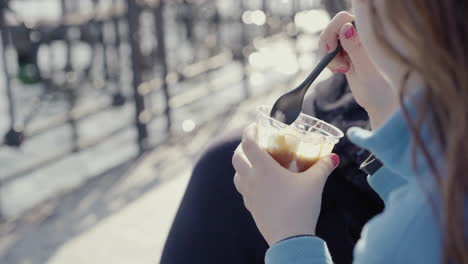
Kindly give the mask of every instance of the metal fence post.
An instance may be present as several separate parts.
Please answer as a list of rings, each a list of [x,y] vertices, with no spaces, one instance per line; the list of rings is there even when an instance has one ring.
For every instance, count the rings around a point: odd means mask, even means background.
[[[140,154],[146,151],[148,147],[148,122],[150,118],[146,118],[147,114],[145,104],[145,100],[139,88],[142,82],[142,75],[141,58],[139,36],[139,8],[135,0],[127,0],[127,19],[129,31],[129,39],[131,50],[131,60],[133,76],[132,83],[135,108],[135,125],[137,129],[138,136],[137,141]]]
[[[121,63],[121,38],[120,25],[121,21],[115,14],[112,20],[112,25],[114,33],[114,54],[113,61],[115,65],[113,65],[111,78],[115,85],[115,91],[113,95],[113,106],[123,106],[126,102],[126,98],[122,88],[122,84],[120,76],[122,72]],[[112,5],[117,6],[117,0],[113,0]],[[115,13],[116,12],[117,8],[116,7]]]
[[[242,16],[245,11],[245,5],[244,0],[240,0],[239,5],[240,3],[240,15],[239,20],[238,20],[241,25],[241,41],[240,54],[242,63],[243,71],[243,84],[244,96],[245,98],[249,98],[251,94],[250,89],[250,83],[248,69],[248,58],[247,56],[249,55],[247,51],[248,50],[247,45],[248,41],[247,38],[248,38],[247,34],[246,25],[243,20]]]
[[[167,52],[166,47],[165,28],[163,12],[164,10],[164,0],[159,0],[158,4],[154,10],[155,23],[157,39],[157,50],[159,59],[160,59],[162,79],[162,89],[164,97],[166,104],[164,114],[165,112],[167,123],[167,131],[170,132],[172,124],[169,85],[167,81],[168,71],[168,65],[166,53]]]
[[[264,31],[264,36],[268,36],[271,35],[271,28],[269,22],[270,16],[270,12],[269,5],[268,5],[270,1],[266,0],[262,0],[262,11],[264,12],[266,19],[265,23],[263,26],[264,28],[263,33]]]
[[[66,62],[64,71],[66,80],[65,84],[66,88],[66,98],[68,105],[68,123],[70,127],[72,146],[73,152],[79,152],[79,142],[78,123],[74,119],[73,114],[73,110],[75,109],[77,97],[77,93],[75,85],[72,81],[77,76],[72,66],[72,48],[73,43],[70,37],[70,27],[66,26],[65,31],[64,37],[66,49],[66,54],[65,56]],[[76,10],[77,6],[73,4],[70,4],[74,1],[65,0],[61,0],[61,4],[62,18],[64,23],[67,16],[78,10]]]
[[[5,3],[1,3],[0,10],[0,27],[2,42],[2,67],[4,72],[5,82],[5,87],[6,93],[8,100],[8,108],[10,120],[10,127],[11,129],[9,133],[15,132],[20,132],[16,130],[16,113],[13,100],[14,98],[11,84],[10,69],[7,62],[7,51],[9,43],[9,28],[5,20],[4,13],[6,9]]]
[[[65,30],[64,41],[65,39],[66,53],[66,59],[65,72],[71,72],[72,70],[71,59],[72,61],[72,45],[69,34],[69,29],[71,29],[67,26]],[[66,0],[61,0],[61,5],[62,19],[65,19],[67,15],[71,13],[71,7],[69,6],[69,2]]]
[[[6,61],[6,49],[8,42],[8,26],[5,21],[4,14],[6,6],[6,3],[2,1],[0,4],[0,27],[2,42],[2,65],[4,73],[6,91],[9,102],[8,101],[9,106],[10,124],[11,130],[7,133],[5,137],[5,141],[7,141],[8,134],[15,131],[14,129],[15,123],[15,110],[13,104],[13,98],[11,87],[11,83]],[[0,222],[4,222],[3,207],[3,181],[4,180],[0,179]]]

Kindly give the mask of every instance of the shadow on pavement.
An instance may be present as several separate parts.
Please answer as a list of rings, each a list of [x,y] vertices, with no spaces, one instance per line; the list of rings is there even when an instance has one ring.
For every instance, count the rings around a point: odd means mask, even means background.
[[[9,264],[23,263],[34,264],[46,263],[49,258],[66,242],[79,234],[88,230],[106,218],[124,208],[146,192],[159,185],[161,180],[156,176],[140,185],[133,185],[128,189],[124,183],[131,174],[130,172],[138,161],[134,159],[117,166],[90,180],[81,187],[71,192],[50,200],[25,215],[16,222],[3,225],[1,233],[0,263]]]

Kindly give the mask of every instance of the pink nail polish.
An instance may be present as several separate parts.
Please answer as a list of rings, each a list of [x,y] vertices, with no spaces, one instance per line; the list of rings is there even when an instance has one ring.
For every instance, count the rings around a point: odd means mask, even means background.
[[[348,73],[349,70],[347,69],[341,68],[343,69],[339,69],[335,71],[345,74]]]
[[[340,159],[338,155],[334,154],[331,156],[331,160],[335,168],[339,165],[340,161]]]
[[[328,43],[327,42],[326,47],[327,52],[331,51],[330,50],[330,47]]]
[[[347,30],[346,30],[344,34],[347,39],[349,39],[355,36],[356,32],[353,26],[349,26]]]

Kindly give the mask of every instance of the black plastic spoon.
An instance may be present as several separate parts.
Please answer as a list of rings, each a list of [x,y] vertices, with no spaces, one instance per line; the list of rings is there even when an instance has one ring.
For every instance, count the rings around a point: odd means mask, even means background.
[[[285,124],[290,125],[298,118],[302,110],[303,103],[305,95],[307,91],[311,85],[328,65],[339,53],[343,49],[340,42],[336,50],[324,56],[324,57],[312,72],[306,79],[306,80],[295,89],[287,93],[279,98],[273,106],[273,107],[269,116]]]

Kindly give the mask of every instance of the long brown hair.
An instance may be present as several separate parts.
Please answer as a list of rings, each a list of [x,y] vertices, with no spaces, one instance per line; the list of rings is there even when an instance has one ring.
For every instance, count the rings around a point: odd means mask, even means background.
[[[464,0],[385,0],[384,14],[377,14],[374,1],[370,0],[370,5],[373,22],[373,30],[381,46],[394,57],[407,67],[408,71],[403,81],[400,96],[401,105],[406,119],[412,133],[413,143],[413,164],[416,164],[416,153],[421,153],[429,166],[439,188],[441,202],[441,209],[435,211],[436,216],[443,228],[443,262],[462,263],[468,263],[468,245],[466,234],[468,228],[465,217],[465,207],[468,196],[468,120],[468,24],[466,18],[468,11],[468,3]],[[419,74],[424,82],[418,104],[418,117],[411,117],[402,101],[408,93],[406,83],[410,75],[415,73]],[[422,139],[420,132],[423,124],[429,124],[434,141],[440,148],[446,165],[443,170],[435,166],[434,153],[431,154]],[[406,42],[409,53],[405,55],[398,51],[385,36],[383,30],[382,15],[388,20]]]

